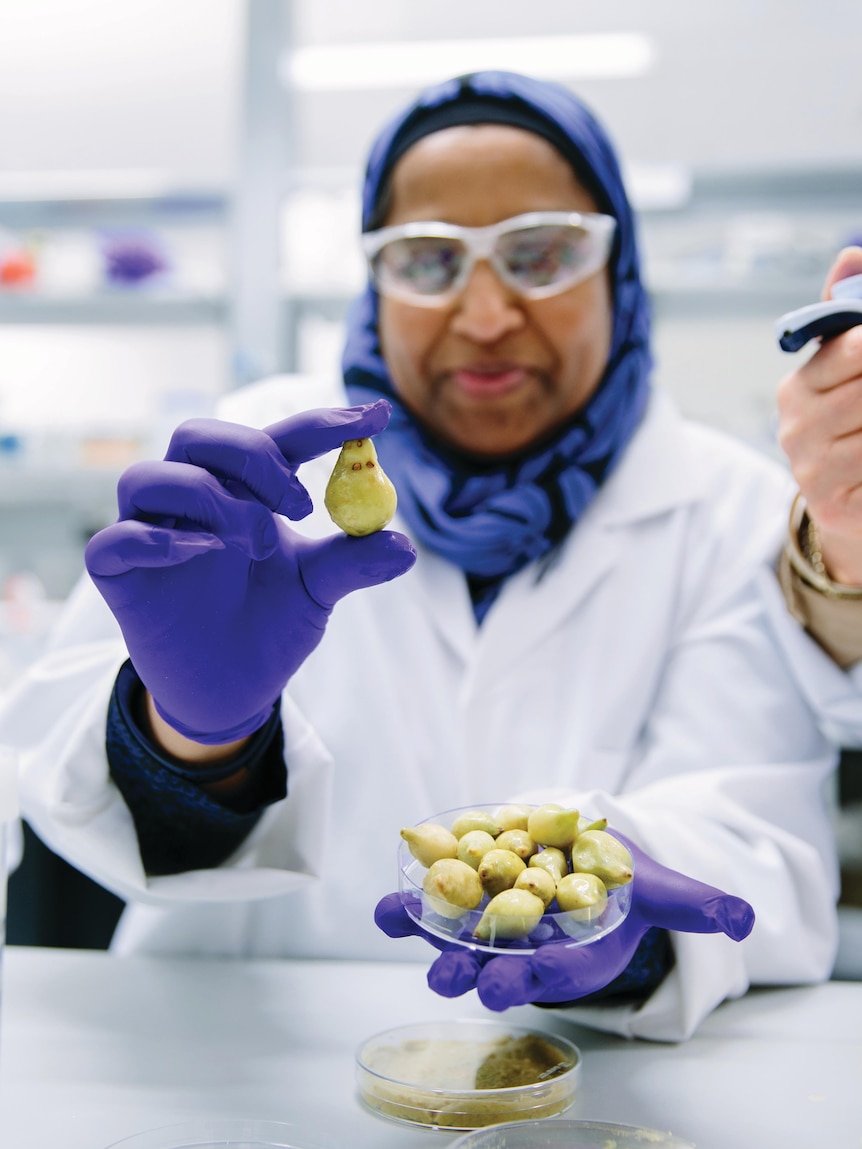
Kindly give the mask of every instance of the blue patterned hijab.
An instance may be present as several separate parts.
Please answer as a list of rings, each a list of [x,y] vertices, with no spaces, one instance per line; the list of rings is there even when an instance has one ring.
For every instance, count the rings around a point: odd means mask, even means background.
[[[556,438],[505,462],[468,460],[434,438],[398,400],[381,353],[377,330],[378,296],[370,284],[349,311],[342,369],[351,402],[361,403],[384,396],[394,405],[389,427],[377,443],[382,464],[398,490],[400,510],[414,539],[461,568],[468,578],[477,618],[480,622],[506,577],[550,553],[574,525],[627,446],[646,408],[651,370],[648,303],[640,278],[634,222],[612,145],[589,111],[565,88],[512,73],[483,72],[445,82],[422,93],[413,105],[383,128],[370,153],[363,190],[363,230],[376,226],[375,214],[392,168],[424,117],[443,114],[450,123],[483,121],[474,111],[484,98],[494,109],[493,119],[518,125],[530,124],[557,145],[602,210],[618,221],[609,265],[613,299],[613,334],[608,362],[600,385],[584,407],[560,428]]]

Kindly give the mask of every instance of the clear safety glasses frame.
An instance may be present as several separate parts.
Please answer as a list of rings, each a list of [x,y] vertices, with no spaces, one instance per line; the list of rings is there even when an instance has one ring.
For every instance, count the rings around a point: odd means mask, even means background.
[[[607,263],[617,222],[606,214],[545,211],[522,214],[485,227],[474,228],[441,222],[410,222],[363,233],[362,240],[372,282],[380,293],[417,306],[435,308],[446,306],[464,289],[478,260],[487,260],[501,280],[520,297],[536,300],[562,293],[589,278]]]

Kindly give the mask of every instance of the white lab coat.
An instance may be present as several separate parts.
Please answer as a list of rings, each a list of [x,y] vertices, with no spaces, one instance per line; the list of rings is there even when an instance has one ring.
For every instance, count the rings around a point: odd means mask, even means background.
[[[108,775],[103,736],[110,688],[126,654],[114,620],[86,577],[75,591],[49,652],[16,689],[0,722],[0,739],[22,747],[22,801],[25,815],[50,845],[130,903],[114,945],[120,951],[430,960],[434,953],[419,939],[389,940],[371,919],[376,900],[395,887],[399,828],[451,807],[521,798],[561,799],[610,821],[663,863],[750,900],[758,917],[750,938],[738,945],[722,936],[675,935],[676,967],[642,1007],[580,1007],[571,1016],[621,1033],[663,1040],[684,1039],[713,1007],[756,983],[802,983],[829,977],[836,947],[837,864],[824,794],[837,757],[816,724],[775,638],[764,586],[784,536],[792,486],[785,470],[742,444],[683,420],[668,399],[658,392],[626,454],[551,564],[532,565],[508,581],[481,628],[477,628],[462,573],[424,549],[413,571],[383,586],[355,593],[337,604],[322,643],[290,683],[282,700],[290,794],[270,809],[237,855],[217,870],[148,879],[142,870],[129,813]],[[220,417],[260,426],[303,408],[346,402],[341,388],[283,376],[226,397]],[[331,457],[300,470],[319,508]],[[309,534],[331,533],[332,523],[319,510],[297,527]],[[848,678],[827,661],[832,687]]]

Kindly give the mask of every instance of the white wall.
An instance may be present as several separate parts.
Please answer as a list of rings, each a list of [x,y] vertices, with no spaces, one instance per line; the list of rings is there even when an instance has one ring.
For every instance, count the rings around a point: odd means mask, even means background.
[[[862,91],[859,46],[862,41],[862,4],[857,0],[651,0],[625,0],[591,5],[575,0],[438,0],[424,4],[401,0],[296,0],[290,5],[296,43],[316,43],[633,31],[648,33],[656,45],[656,68],[638,80],[587,80],[576,87],[606,121],[626,158],[641,162],[679,162],[706,169],[815,164],[859,164]],[[80,168],[163,169],[182,179],[225,181],[230,174],[245,0],[1,0],[0,11],[0,170]],[[302,164],[358,165],[375,127],[410,94],[400,91],[304,96],[298,103]]]
[[[647,33],[655,42],[656,67],[638,79],[582,81],[574,86],[606,122],[624,156],[631,161],[654,163],[674,161],[709,170],[794,166],[800,164],[859,164],[862,91],[859,46],[862,41],[862,4],[857,0],[627,0],[589,4],[579,0],[437,0],[427,4],[398,0],[305,0],[294,5],[298,41],[324,43],[626,31]],[[408,97],[407,91],[310,96],[303,101],[303,150],[308,163],[315,165],[361,158],[374,126]]]
[[[169,172],[177,183],[225,183],[232,167],[237,86],[244,5],[240,0],[0,0],[0,172],[125,169]]]

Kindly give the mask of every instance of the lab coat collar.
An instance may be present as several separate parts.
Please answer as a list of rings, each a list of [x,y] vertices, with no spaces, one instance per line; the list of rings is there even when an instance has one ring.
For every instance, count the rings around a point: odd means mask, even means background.
[[[634,523],[680,506],[699,501],[706,493],[703,471],[694,455],[694,449],[683,433],[685,421],[672,399],[662,391],[654,389],[642,422],[618,464],[588,509],[575,531],[585,522],[592,519],[604,527],[615,527]]]
[[[532,564],[507,581],[480,629],[475,622],[464,576],[455,566],[424,550],[416,573],[427,601],[428,613],[441,636],[466,664],[483,665],[491,678],[525,657],[525,653],[561,625],[563,618],[579,607],[614,566],[624,547],[631,544],[624,527],[700,499],[705,481],[700,477],[683,431],[684,421],[672,401],[657,391],[652,397],[643,421],[616,469],[559,550],[547,560]],[[543,583],[543,593],[535,594],[536,584]],[[450,604],[446,610],[439,609],[442,600]]]

